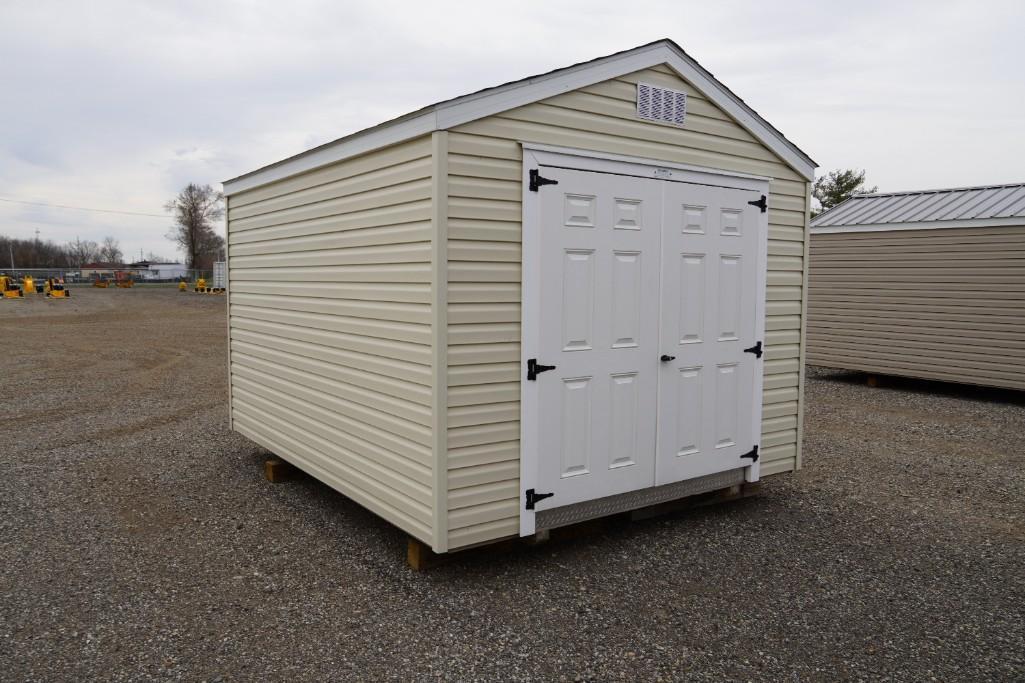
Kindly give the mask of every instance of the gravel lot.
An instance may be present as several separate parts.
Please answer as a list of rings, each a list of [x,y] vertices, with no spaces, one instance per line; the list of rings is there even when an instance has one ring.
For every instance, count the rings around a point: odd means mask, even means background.
[[[426,574],[405,567],[403,534],[309,477],[273,486],[262,478],[260,449],[226,429],[224,298],[150,289],[100,290],[77,287],[70,301],[0,301],[2,412],[0,418],[0,677],[4,680],[550,680],[1024,680],[1025,674],[1025,394],[902,381],[871,390],[856,374],[809,371],[805,467],[798,475],[769,479],[758,498],[636,523],[611,520],[588,535],[501,554],[472,551]]]

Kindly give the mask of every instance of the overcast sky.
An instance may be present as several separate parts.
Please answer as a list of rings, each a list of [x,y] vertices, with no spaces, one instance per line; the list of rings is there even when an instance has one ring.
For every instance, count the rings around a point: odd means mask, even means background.
[[[0,0],[0,198],[153,214],[187,182],[218,183],[246,171],[439,100],[667,37],[674,40],[826,169],[861,167],[883,191],[1025,181],[1025,2],[905,2],[862,0],[839,10],[833,2],[633,2],[526,0],[499,3],[302,1],[220,2],[214,0],[61,2]],[[0,201],[0,234],[56,240],[118,238],[129,256],[143,251],[175,256],[166,218],[79,211]]]

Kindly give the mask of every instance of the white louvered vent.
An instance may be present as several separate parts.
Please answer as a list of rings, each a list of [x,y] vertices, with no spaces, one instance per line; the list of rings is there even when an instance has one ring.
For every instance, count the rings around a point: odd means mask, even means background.
[[[663,122],[678,126],[683,126],[685,122],[686,110],[686,93],[641,83],[637,84],[637,112],[639,117],[650,120]]]

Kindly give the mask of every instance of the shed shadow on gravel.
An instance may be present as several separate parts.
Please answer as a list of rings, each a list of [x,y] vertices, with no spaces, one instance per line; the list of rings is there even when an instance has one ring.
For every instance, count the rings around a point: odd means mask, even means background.
[[[646,519],[631,520],[628,513],[584,522],[552,530],[550,540],[536,544],[516,539],[488,547],[472,548],[454,553],[450,562],[428,571],[433,572],[451,570],[453,580],[467,570],[488,573],[502,572],[526,567],[538,561],[547,562],[559,557],[567,563],[587,563],[619,551],[625,547],[639,544],[643,546],[670,527],[676,527],[685,534],[687,526],[708,523],[718,524],[743,523],[747,515],[758,509],[765,509],[765,502],[755,497],[723,502],[703,507],[670,512]]]
[[[917,394],[938,396],[975,401],[1025,406],[1025,391],[1021,391],[932,380],[921,379],[821,367],[809,366],[809,370],[813,371],[817,380],[839,383],[856,386],[866,386],[870,377],[876,377],[879,385],[870,389],[879,391],[894,390],[906,391]]]
[[[405,542],[408,536],[403,531],[298,467],[290,466],[286,478],[273,484],[264,477],[264,463],[272,454],[258,447],[246,458],[251,465],[249,476],[260,489],[265,501],[274,507],[283,524],[296,533],[317,536],[316,542],[329,542],[333,539],[346,541],[343,545],[358,544],[367,554],[376,555],[383,562],[398,564],[404,563]]]
[[[530,568],[541,569],[556,560],[572,565],[596,561],[638,544],[645,545],[670,527],[685,535],[689,526],[708,524],[719,526],[735,524],[738,530],[747,526],[751,514],[772,514],[770,498],[763,492],[756,496],[669,512],[645,519],[632,520],[628,513],[583,522],[552,530],[550,540],[535,545],[519,538],[451,553],[435,566],[420,572],[408,569],[414,580],[429,582],[443,581],[452,586],[495,579],[508,573]],[[297,533],[304,531],[321,536],[319,542],[343,541],[342,547],[353,543],[382,560],[405,567],[405,546],[409,535],[298,467],[291,467],[285,480],[273,484],[263,478],[263,465],[270,453],[258,448],[249,455],[252,477],[264,488],[268,503],[281,507],[282,523]],[[309,523],[320,518],[339,520],[339,525],[327,531]]]

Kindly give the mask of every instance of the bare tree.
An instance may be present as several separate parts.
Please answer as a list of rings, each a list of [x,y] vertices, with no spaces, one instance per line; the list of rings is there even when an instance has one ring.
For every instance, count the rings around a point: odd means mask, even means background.
[[[191,268],[202,267],[203,263],[211,260],[224,244],[223,238],[215,232],[212,224],[224,215],[222,194],[213,190],[209,185],[198,185],[191,182],[172,200],[165,205],[165,209],[175,218],[175,225],[167,235],[168,239],[174,240],[185,253],[187,266]]]
[[[100,258],[100,249],[96,242],[88,240],[84,241],[76,237],[75,241],[67,244],[68,259],[73,266],[81,267],[84,264],[96,261]]]
[[[102,260],[108,260],[108,255],[102,253],[103,248],[91,241],[78,239],[61,245],[49,240],[11,238],[0,233],[0,271],[5,271],[11,256],[19,268],[68,268],[79,267],[86,263]],[[115,254],[115,260],[120,260],[120,254]]]
[[[121,263],[123,257],[123,253],[120,247],[118,240],[111,236],[104,237],[103,244],[99,247],[99,260],[109,263]]]

